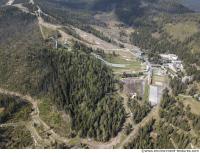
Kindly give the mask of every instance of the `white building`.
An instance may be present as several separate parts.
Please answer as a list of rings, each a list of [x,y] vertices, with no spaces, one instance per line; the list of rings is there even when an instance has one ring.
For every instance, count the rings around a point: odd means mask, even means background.
[[[175,61],[178,60],[178,56],[174,54],[160,54],[161,58],[165,60]]]
[[[162,65],[166,68],[172,69],[171,70],[176,73],[179,71],[184,71],[184,68],[181,60],[179,60],[177,55],[173,54],[160,54],[160,55],[163,60],[164,63],[166,63]]]
[[[161,86],[157,86],[151,85],[150,88],[149,97],[149,101],[152,106],[154,106],[160,103],[162,95],[163,88]]]

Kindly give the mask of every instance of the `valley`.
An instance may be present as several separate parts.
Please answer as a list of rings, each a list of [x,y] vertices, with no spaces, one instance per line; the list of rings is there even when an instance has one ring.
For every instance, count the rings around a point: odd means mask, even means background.
[[[0,71],[3,75],[0,79],[0,94],[13,98],[13,103],[19,99],[30,105],[31,111],[24,111],[29,119],[16,121],[9,117],[4,122],[1,118],[8,109],[0,104],[0,133],[13,135],[13,129],[20,127],[25,127],[22,133],[30,143],[21,142],[19,146],[12,146],[2,141],[2,148],[8,147],[19,148],[53,148],[74,149],[78,148],[101,149],[122,149],[175,148],[200,148],[200,136],[198,131],[200,127],[199,105],[199,90],[193,80],[199,85],[199,72],[194,65],[194,60],[198,68],[199,61],[198,57],[200,52],[198,47],[199,33],[199,17],[194,15],[189,19],[192,13],[182,5],[175,4],[167,10],[162,8],[164,3],[152,4],[144,0],[144,6],[137,8],[135,12],[123,13],[121,9],[117,7],[115,11],[109,4],[107,10],[103,11],[95,5],[96,1],[84,2],[87,8],[76,8],[77,4],[72,2],[60,2],[56,4],[48,0],[23,0],[19,3],[13,0],[8,0],[1,9],[12,14],[19,14],[25,22],[23,25],[28,35],[32,36],[28,41],[24,36],[17,40],[22,33],[18,33],[11,25],[6,31],[13,30],[16,35],[16,39],[9,34],[2,44],[0,50],[3,59],[0,63],[3,67]],[[188,18],[173,12],[177,5],[179,10],[188,13]],[[148,19],[142,9],[147,5],[152,8]],[[13,62],[15,71],[11,73],[12,65],[8,66],[7,58]],[[119,4],[127,5],[130,1],[119,1]],[[8,44],[14,44],[14,50],[9,49]],[[4,48],[13,54],[12,57],[3,50]],[[131,10],[138,6],[129,6]],[[154,16],[153,11],[160,12]],[[5,97],[0,102],[5,103]],[[27,41],[25,46],[20,44]],[[95,13],[94,8],[100,10]],[[73,7],[69,12],[68,7]],[[180,51],[185,51],[184,55]],[[194,58],[193,53],[197,53]],[[180,20],[178,24],[174,23]]]

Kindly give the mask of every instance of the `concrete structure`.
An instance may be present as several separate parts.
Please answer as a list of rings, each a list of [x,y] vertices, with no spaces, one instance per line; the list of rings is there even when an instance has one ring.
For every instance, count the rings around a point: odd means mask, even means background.
[[[169,69],[174,72],[176,73],[182,71],[183,73],[184,69],[184,68],[181,60],[179,60],[177,55],[173,54],[160,54],[160,55],[162,59],[163,64],[162,66],[167,69]],[[171,74],[169,75],[173,75],[175,74]]]
[[[151,85],[150,88],[149,97],[149,101],[152,106],[154,106],[160,103],[162,95],[163,87],[159,86],[157,86]]]
[[[174,54],[160,54],[161,58],[164,60],[174,61],[178,60],[178,56]]]
[[[142,97],[144,96],[145,84],[145,80],[137,78],[132,78],[133,77],[129,78],[125,78],[121,80],[124,84],[124,93],[125,93],[131,96],[132,97],[133,97],[137,96]]]

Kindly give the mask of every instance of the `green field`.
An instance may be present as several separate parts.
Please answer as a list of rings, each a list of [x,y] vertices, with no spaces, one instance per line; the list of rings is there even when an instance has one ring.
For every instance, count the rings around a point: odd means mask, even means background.
[[[113,67],[113,71],[117,73],[130,72],[130,73],[133,72],[138,72],[142,70],[142,66],[140,61],[134,58],[128,58],[126,59],[121,56],[117,55],[119,56],[114,56],[109,54],[109,55],[106,56],[105,60],[111,63],[116,64],[124,64],[127,66],[120,68]]]

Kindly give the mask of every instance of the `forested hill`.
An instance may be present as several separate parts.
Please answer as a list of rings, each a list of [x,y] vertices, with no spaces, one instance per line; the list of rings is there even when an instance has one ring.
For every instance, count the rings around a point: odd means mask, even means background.
[[[93,17],[94,14],[101,12],[109,12],[115,9],[115,13],[119,19],[127,24],[132,25],[140,19],[140,17],[149,16],[150,16],[157,13],[163,13],[180,14],[185,13],[192,12],[191,10],[183,5],[177,0],[108,0],[72,0],[59,0],[55,1],[49,0],[35,0],[36,3],[40,5],[44,11],[51,15],[52,16],[56,17],[60,22],[66,21],[73,24],[77,22],[80,24],[95,23],[95,19]],[[73,17],[76,16],[76,18]],[[67,20],[66,18],[67,15]]]
[[[192,12],[192,11],[185,7],[181,4],[173,0],[127,0],[123,1],[120,1],[116,7],[115,12],[119,19],[124,22],[130,25],[135,25],[146,17],[151,17],[155,15],[156,14],[164,13],[175,14],[180,14]]]
[[[36,17],[22,12],[13,7],[4,7],[0,9],[0,58],[0,86],[3,88],[37,97],[38,98],[48,97],[56,105],[59,110],[64,110],[71,118],[71,128],[77,136],[94,138],[100,141],[104,141],[108,140],[112,137],[116,136],[118,132],[121,128],[125,119],[124,109],[122,105],[122,99],[116,94],[114,89],[115,81],[111,69],[110,69],[92,56],[83,52],[82,49],[72,47],[72,52],[65,49],[56,50],[47,48],[41,37]]]
[[[192,10],[197,11],[195,12],[200,12],[200,1],[198,0],[179,0],[183,5],[191,9]]]

